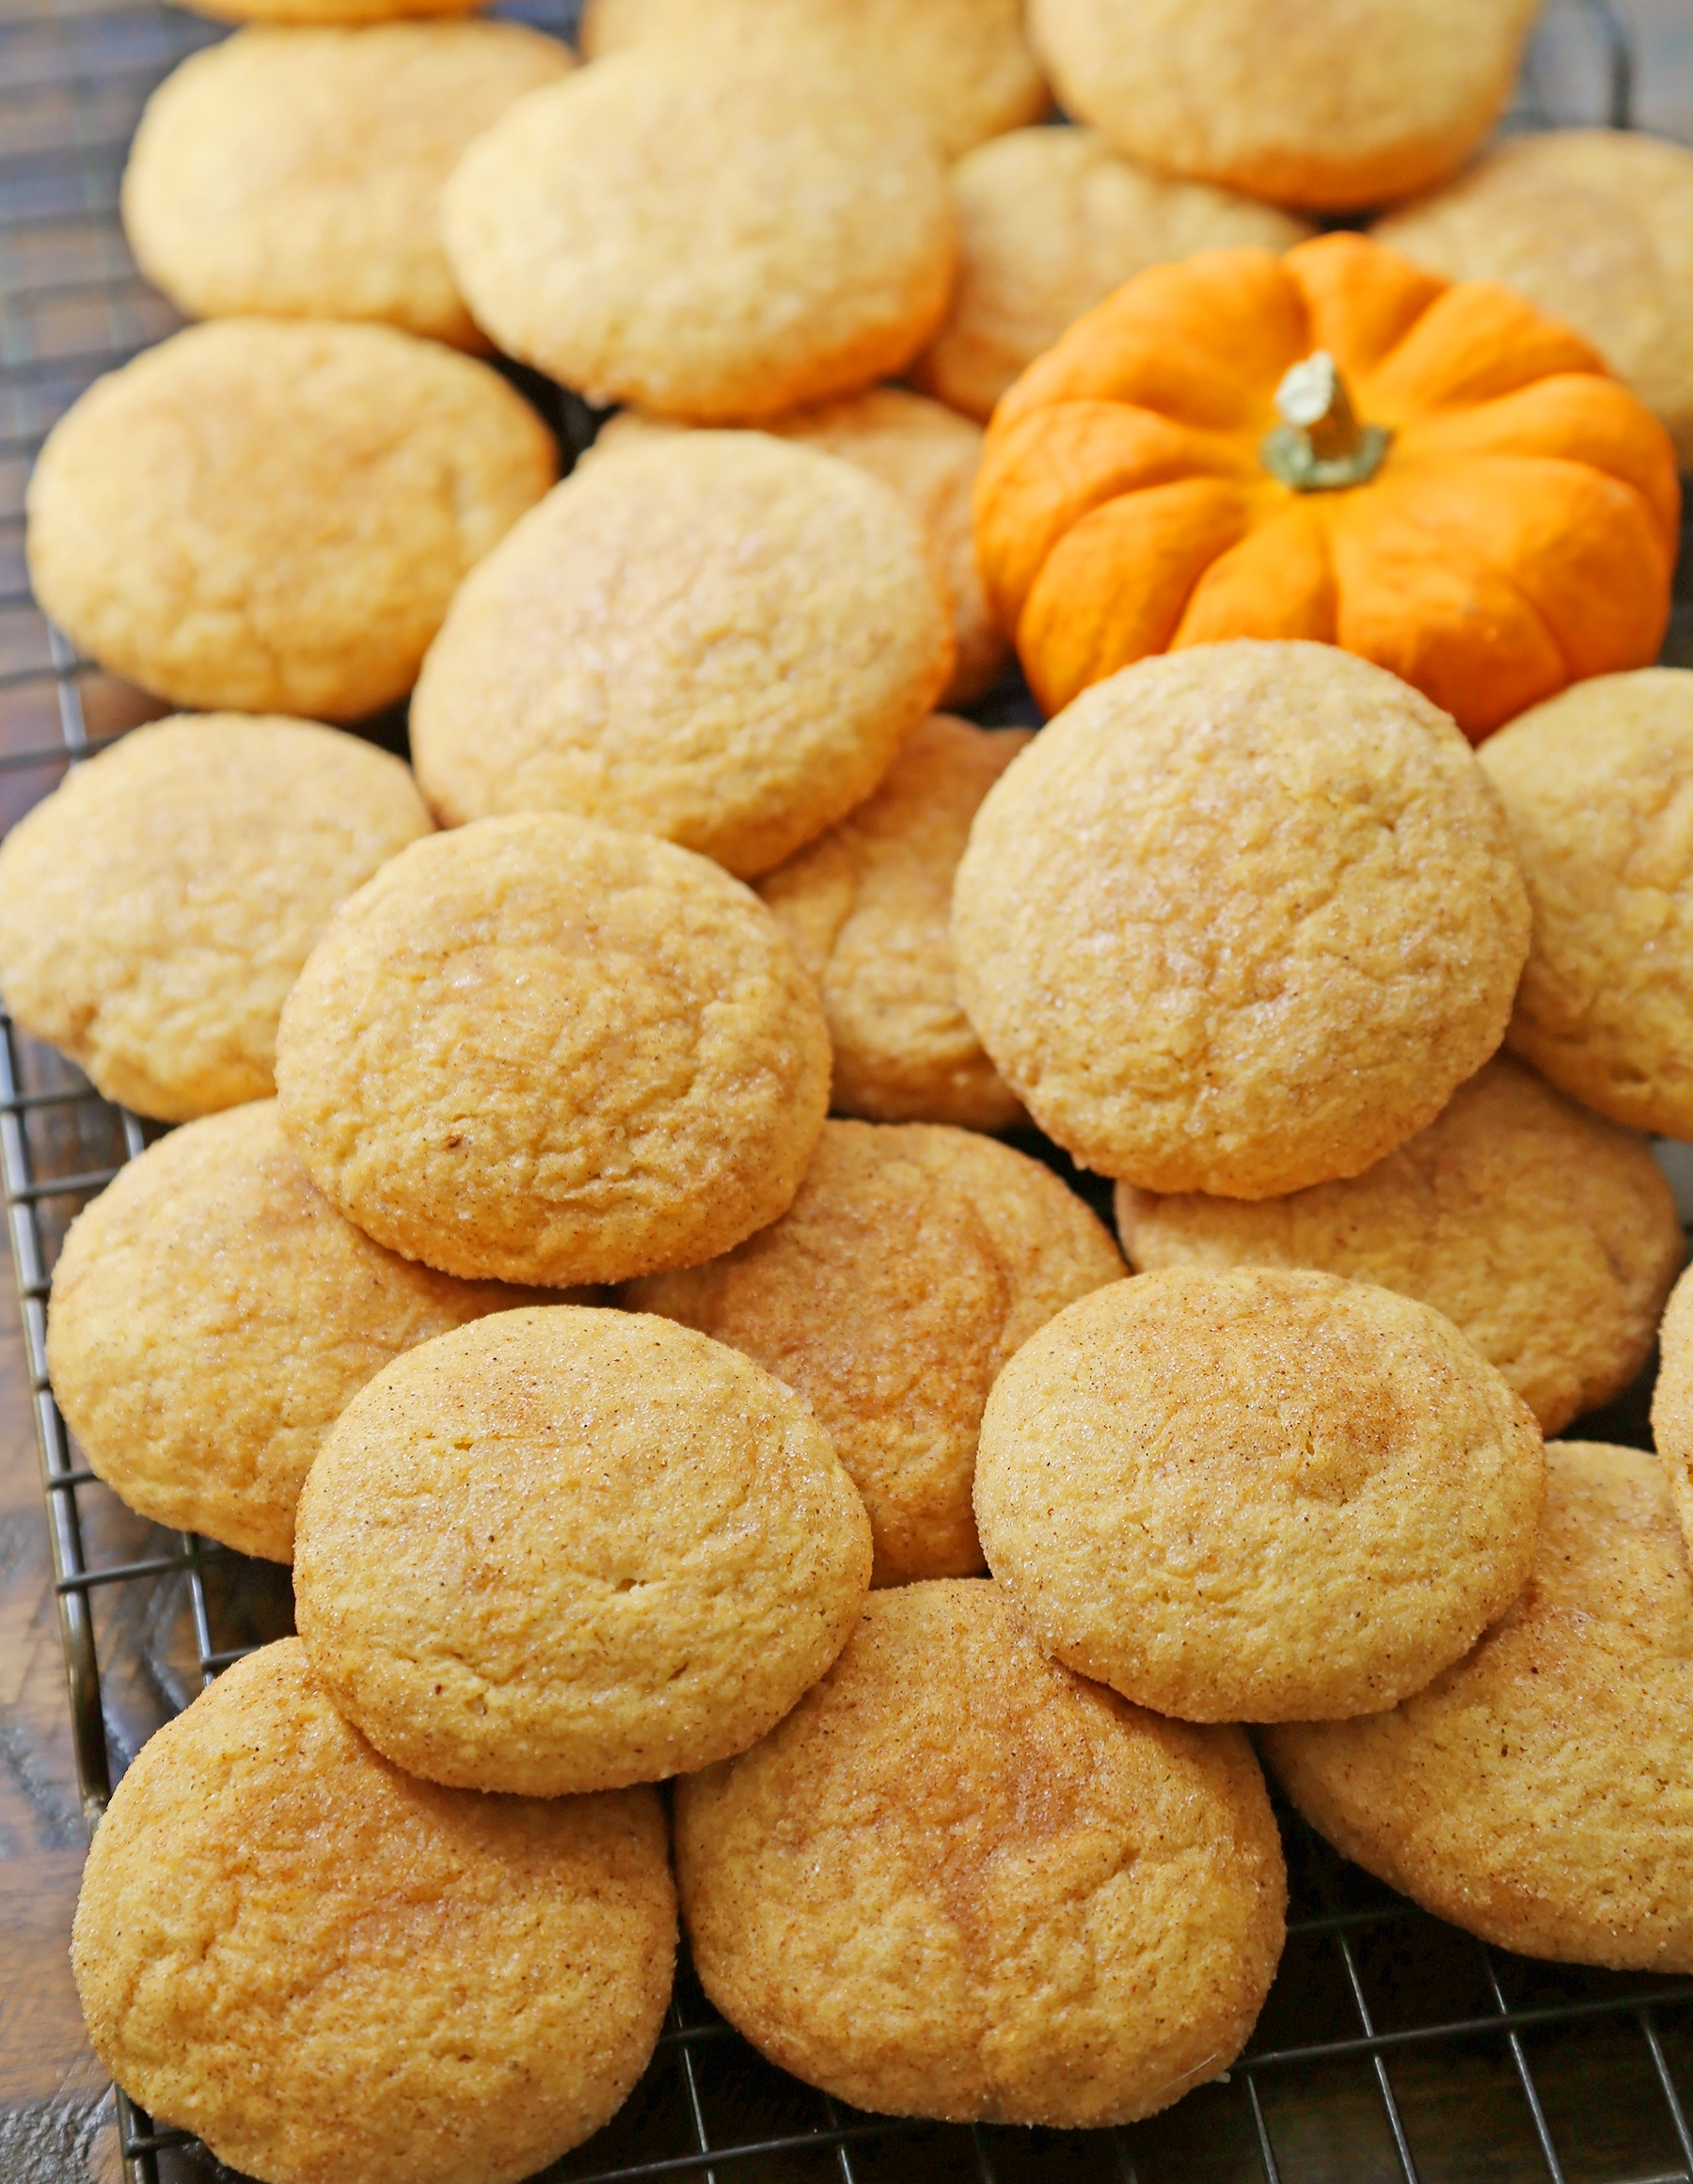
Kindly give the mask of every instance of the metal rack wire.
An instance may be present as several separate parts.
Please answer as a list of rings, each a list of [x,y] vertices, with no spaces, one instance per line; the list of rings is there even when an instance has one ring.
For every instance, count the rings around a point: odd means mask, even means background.
[[[1146,2125],[1083,2134],[916,2125],[848,2112],[765,2065],[712,2011],[685,1967],[654,2065],[618,2119],[548,2175],[577,2184],[691,2177],[878,2184],[891,2177],[1030,2184],[1478,2184],[1543,2176],[1554,2184],[1693,2184],[1693,2135],[1680,2088],[1693,2071],[1693,1984],[1534,1965],[1486,1948],[1418,1911],[1337,1858],[1291,1815],[1284,1815],[1293,1896],[1288,1955],[1251,2048],[1229,2076]],[[88,381],[177,323],[134,272],[115,215],[121,159],[143,96],[170,65],[217,34],[209,24],[138,0],[15,0],[0,23],[0,826],[10,821],[72,765],[160,708],[82,660],[32,608],[22,568],[23,483],[43,433]],[[144,1737],[236,1657],[292,1627],[286,1573],[134,1518],[80,1463],[47,1384],[44,1319],[53,1262],[69,1219],[146,1141],[140,1121],[107,1105],[67,1065],[0,1021],[0,1168],[20,1294],[84,1810],[91,1825]],[[1559,87],[1574,69],[1586,86],[1580,119],[1626,121],[1633,59],[1627,36],[1607,0],[1569,0],[1538,48],[1511,122],[1531,127],[1570,111]],[[128,2184],[174,2184],[222,2173],[203,2149],[119,2100],[120,2143]],[[558,31],[570,28],[571,0],[530,0],[513,11]],[[1638,1438],[1639,1392],[1605,1424],[1610,1438]],[[1693,659],[1685,598],[1670,651]]]

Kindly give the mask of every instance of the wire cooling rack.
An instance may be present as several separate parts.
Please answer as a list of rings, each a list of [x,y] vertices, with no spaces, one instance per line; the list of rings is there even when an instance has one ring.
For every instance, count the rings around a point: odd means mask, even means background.
[[[621,2184],[672,2176],[836,2184],[1693,2184],[1693,2140],[1680,2087],[1693,2084],[1693,1984],[1536,1965],[1489,1949],[1418,1911],[1333,1855],[1293,1815],[1283,1813],[1293,1898],[1288,1954],[1252,2045],[1231,2074],[1145,2125],[1084,2134],[914,2125],[849,2112],[772,2069],[715,2016],[685,1966],[653,2067],[614,2123],[547,2175],[563,2184]],[[42,435],[89,381],[178,323],[133,269],[116,220],[117,181],[142,98],[170,65],[219,33],[189,14],[99,0],[3,0],[0,35],[0,827],[8,824],[76,762],[163,708],[77,657],[31,605],[23,568],[23,483]],[[33,1393],[83,1803],[91,1826],[139,1743],[234,1658],[293,1627],[288,1573],[137,1519],[84,1468],[53,1401],[44,1366],[45,1308],[52,1266],[69,1220],[147,1140],[143,1124],[101,1100],[71,1067],[0,1021],[0,1156]],[[1630,42],[1606,0],[1562,0],[1543,24],[1509,126],[1628,119]],[[119,2100],[127,2184],[179,2184],[226,2174],[202,2148]],[[1583,1430],[1646,1446],[1644,1384]],[[514,13],[568,32],[571,0],[533,0]],[[1668,656],[1693,665],[1693,608],[1682,597]],[[568,441],[583,437],[581,412],[544,389]]]

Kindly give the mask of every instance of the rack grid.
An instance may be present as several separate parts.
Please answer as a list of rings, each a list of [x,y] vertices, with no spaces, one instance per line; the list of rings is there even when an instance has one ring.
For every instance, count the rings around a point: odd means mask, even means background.
[[[1693,1982],[1609,1974],[1517,1960],[1443,1925],[1346,1864],[1283,1810],[1292,1897],[1287,1956],[1252,2044],[1228,2076],[1143,2126],[1086,2133],[920,2125],[852,2113],[767,2065],[710,2008],[685,1963],[654,2065],[619,2117],[546,2175],[561,2184],[623,2184],[671,2177],[774,2184],[878,2184],[919,2177],[952,2184],[1693,2184],[1693,2133],[1681,2087],[1693,2084]],[[87,383],[180,323],[134,269],[116,217],[121,162],[143,98],[176,61],[220,34],[213,24],[138,0],[13,0],[0,23],[0,827],[10,823],[75,764],[164,708],[80,658],[30,602],[22,556],[24,482],[44,433]],[[91,1828],[138,1744],[233,1659],[293,1628],[287,1573],[134,1517],[83,1464],[54,1402],[45,1368],[46,1306],[53,1264],[69,1220],[148,1140],[150,1127],[103,1101],[72,1068],[0,1020],[0,1159],[39,1446],[83,1807]],[[1628,34],[1608,0],[1566,0],[1543,25],[1510,126],[1627,119],[1634,64]],[[119,2096],[119,2135],[127,2184],[174,2184],[228,2174],[195,2141],[153,2124]],[[1643,1388],[1576,1431],[1645,1444]],[[568,34],[573,0],[524,0],[500,10]],[[592,430],[578,404],[533,385],[573,447]],[[1693,663],[1693,604],[1683,590],[1667,656]]]

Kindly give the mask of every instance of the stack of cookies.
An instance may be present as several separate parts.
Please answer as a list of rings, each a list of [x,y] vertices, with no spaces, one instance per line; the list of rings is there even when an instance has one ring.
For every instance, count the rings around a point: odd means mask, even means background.
[[[1693,1290],[1669,1301],[1656,1419],[1665,1456],[1545,1439],[1621,1391],[1647,1361],[1684,1256],[1676,1207],[1642,1132],[1693,1138],[1693,673],[1590,672],[1475,750],[1446,711],[1356,643],[1247,633],[1104,667],[1145,599],[1088,594],[1083,692],[1036,735],[1000,720],[1018,616],[977,567],[973,502],[984,419],[1028,366],[1122,282],[1214,245],[1262,270],[1329,214],[1434,191],[1400,219],[1448,239],[1472,231],[1438,194],[1498,114],[1528,25],[1522,0],[1329,0],[1291,26],[1263,0],[1036,4],[911,0],[593,0],[582,55],[514,25],[284,0],[166,83],[136,135],[124,215],[149,275],[201,321],[93,388],[51,435],[31,486],[29,559],[41,603],[91,656],[182,710],[86,763],[0,846],[0,988],[12,1013],[162,1133],[77,1220],[55,1272],[48,1330],[54,1389],[90,1466],[143,1515],[293,1566],[297,1634],[240,1662],[136,1758],[89,1856],[74,1958],[95,2047],[134,2097],[266,2184],[504,2184],[588,2138],[631,2092],[660,2036],[681,1921],[706,1994],[763,2054],[844,2102],[901,2114],[1082,2128],[1135,2121],[1226,2070],[1248,2039],[1282,1950],[1287,1873],[1259,1758],[1330,1841],[1437,1912],[1505,1945],[1584,1962],[1693,1970],[1693,1815],[1673,1803],[1692,1593]],[[1078,399],[1115,451],[1104,502],[1075,441],[1000,450],[1030,516],[993,550],[1029,567],[1141,491],[1175,495],[1152,585],[1175,592],[1258,399],[1219,378],[1161,440],[1108,372]],[[1659,522],[1675,492],[1661,429],[1543,326],[1540,366],[1463,392],[1550,414],[1602,383],[1618,432],[1582,456]],[[539,372],[620,413],[572,473],[519,387]],[[409,697],[409,767],[346,729]],[[1359,56],[1343,112],[1312,91],[1337,40]],[[1378,347],[1404,336],[1376,287],[1352,315]]]

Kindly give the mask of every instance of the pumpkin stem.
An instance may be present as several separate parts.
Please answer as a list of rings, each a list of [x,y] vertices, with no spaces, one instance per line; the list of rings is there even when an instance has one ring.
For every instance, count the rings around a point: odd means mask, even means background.
[[[1287,371],[1275,392],[1274,402],[1285,422],[1266,435],[1259,451],[1266,466],[1283,483],[1300,491],[1340,489],[1367,482],[1380,467],[1393,435],[1386,428],[1360,423],[1332,355],[1320,350]]]

